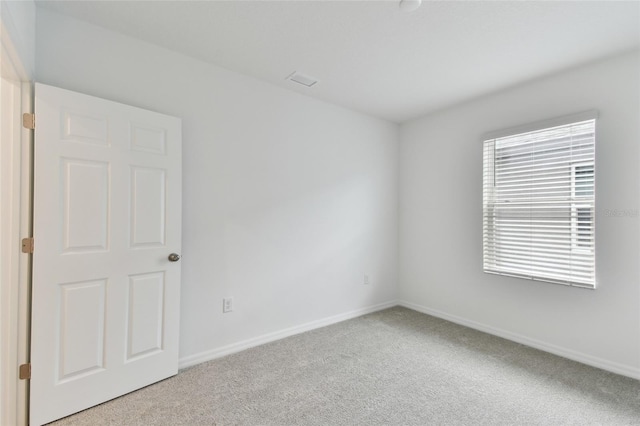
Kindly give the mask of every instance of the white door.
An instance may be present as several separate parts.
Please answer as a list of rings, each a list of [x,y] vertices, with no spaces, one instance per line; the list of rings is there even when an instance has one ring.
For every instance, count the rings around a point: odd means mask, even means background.
[[[71,414],[171,376],[177,374],[180,280],[180,262],[168,260],[171,253],[181,253],[181,121],[173,117],[37,83],[35,97],[34,235],[31,351],[30,424],[39,425]]]

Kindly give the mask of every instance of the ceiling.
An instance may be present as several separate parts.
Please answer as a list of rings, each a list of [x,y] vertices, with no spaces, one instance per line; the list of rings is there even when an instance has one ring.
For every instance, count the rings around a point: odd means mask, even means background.
[[[397,0],[371,1],[110,1],[41,1],[36,2],[37,6],[67,15],[144,40],[267,82],[394,122],[401,122],[455,104],[568,68],[640,47],[640,1],[442,1],[424,0],[419,10],[409,13],[400,11]],[[314,77],[320,81],[310,89],[285,79],[293,70]]]

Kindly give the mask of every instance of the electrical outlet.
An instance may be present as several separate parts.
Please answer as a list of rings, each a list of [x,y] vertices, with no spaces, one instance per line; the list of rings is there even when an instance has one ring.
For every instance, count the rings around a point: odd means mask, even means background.
[[[223,313],[228,313],[233,311],[233,298],[231,297],[227,297],[229,298],[223,298]]]
[[[368,274],[364,274],[363,284],[365,285],[369,285],[370,283],[370,279]]]

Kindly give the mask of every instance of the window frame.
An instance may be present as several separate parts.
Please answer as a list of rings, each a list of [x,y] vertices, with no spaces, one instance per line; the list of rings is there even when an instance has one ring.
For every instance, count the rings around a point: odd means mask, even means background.
[[[596,251],[596,189],[595,185],[596,163],[597,120],[599,115],[597,111],[592,110],[492,132],[483,135],[482,139],[483,163],[482,170],[483,216],[482,220],[483,262],[483,271],[490,274],[501,275],[574,287],[590,289],[596,289],[597,284]],[[587,275],[583,280],[571,272],[563,275],[572,277],[564,280],[561,273],[557,278],[546,277],[544,271],[524,267],[518,272],[515,267],[510,270],[501,270],[500,263],[505,260],[499,253],[507,249],[501,244],[496,236],[502,231],[497,228],[495,214],[500,208],[500,203],[494,199],[487,205],[487,178],[495,185],[496,166],[496,141],[503,138],[514,137],[521,134],[532,133],[547,130],[551,130],[555,127],[567,126],[593,120],[593,138],[592,142],[593,150],[592,157],[585,161],[569,162],[571,177],[570,200],[566,203],[570,208],[571,220],[567,227],[571,234],[566,241],[570,248],[566,248],[566,253],[573,259],[573,254],[590,256]],[[590,189],[593,193],[584,197],[577,195],[578,168],[591,165],[593,185]],[[590,221],[590,244],[588,248],[581,246],[579,240],[580,230],[579,209],[586,208],[591,209],[589,217]],[[493,156],[490,165],[491,169],[487,169],[487,149],[491,150]],[[491,198],[496,196],[495,186],[489,190]],[[589,199],[589,204],[583,204],[579,202],[581,198]],[[539,254],[531,259],[534,263],[540,261]],[[488,148],[486,143],[493,143]],[[577,258],[577,262],[585,259]],[[569,260],[569,264],[575,260]]]

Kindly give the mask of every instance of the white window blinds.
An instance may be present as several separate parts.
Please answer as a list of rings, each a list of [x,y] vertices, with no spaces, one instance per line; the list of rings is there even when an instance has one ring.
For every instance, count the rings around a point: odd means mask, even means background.
[[[595,119],[492,139],[484,140],[483,193],[483,265],[486,272],[591,288],[595,288]]]

